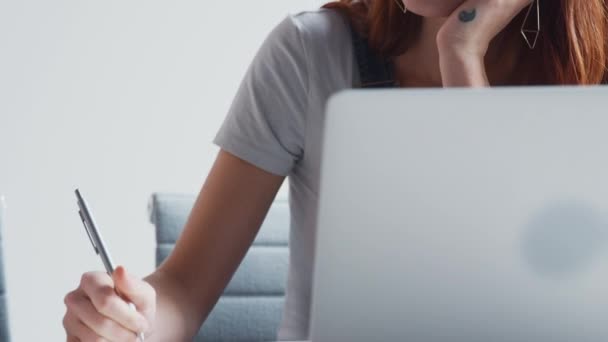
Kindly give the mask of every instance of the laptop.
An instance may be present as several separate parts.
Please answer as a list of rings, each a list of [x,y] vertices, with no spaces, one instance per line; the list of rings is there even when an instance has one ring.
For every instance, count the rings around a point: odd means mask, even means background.
[[[321,171],[321,185],[310,328],[312,342],[368,341],[457,342],[497,341],[512,342],[607,341],[608,333],[608,88],[563,88],[510,88],[496,89],[343,91],[328,102]]]

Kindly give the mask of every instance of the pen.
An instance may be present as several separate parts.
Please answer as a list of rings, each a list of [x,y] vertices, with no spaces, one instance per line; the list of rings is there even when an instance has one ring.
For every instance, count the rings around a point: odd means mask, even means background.
[[[111,276],[114,272],[114,267],[109,253],[98,230],[87,204],[80,192],[77,188],[75,192],[79,209],[79,215],[82,221],[88,236],[95,251],[100,257],[108,274]],[[144,332],[140,332],[138,335],[139,340],[142,342],[145,340]],[[127,303],[132,310],[136,310],[134,303]],[[117,290],[117,294],[119,294]]]

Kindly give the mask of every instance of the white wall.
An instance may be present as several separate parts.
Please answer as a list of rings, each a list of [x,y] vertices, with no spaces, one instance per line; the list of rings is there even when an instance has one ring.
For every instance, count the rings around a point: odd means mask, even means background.
[[[266,34],[288,13],[317,7],[322,1],[312,0],[213,1],[205,0],[157,1],[92,0],[2,0],[0,4],[0,191],[6,198],[5,253],[11,325],[14,341],[62,341],[64,337],[61,321],[64,311],[63,296],[78,283],[81,272],[103,268],[94,254],[76,213],[73,189],[81,186],[95,213],[115,260],[141,276],[153,271],[154,249],[153,230],[147,220],[146,203],[151,192],[158,191],[198,192],[217,151],[211,143],[249,62]]]

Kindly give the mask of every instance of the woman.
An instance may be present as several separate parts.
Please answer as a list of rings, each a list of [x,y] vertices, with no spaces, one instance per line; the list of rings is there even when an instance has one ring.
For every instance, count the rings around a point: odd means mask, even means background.
[[[68,309],[63,321],[69,341],[134,341],[136,332],[145,331],[148,341],[179,341],[191,339],[212,308],[252,242],[275,195],[287,175],[290,180],[290,196],[292,215],[290,268],[283,321],[279,339],[305,340],[307,336],[317,198],[319,187],[320,132],[322,128],[324,103],[333,92],[356,86],[366,86],[361,63],[360,43],[387,64],[392,79],[388,84],[404,87],[428,87],[545,84],[597,84],[606,81],[608,23],[605,0],[547,0],[540,3],[529,0],[343,0],[326,5],[323,10],[288,17],[269,36],[248,71],[225,122],[215,140],[221,150],[200,194],[186,227],[171,256],[152,274],[143,280],[129,276],[123,268],[118,268],[113,276],[94,272],[83,275],[80,286],[64,298]],[[114,292],[114,286],[139,309],[133,312]]]

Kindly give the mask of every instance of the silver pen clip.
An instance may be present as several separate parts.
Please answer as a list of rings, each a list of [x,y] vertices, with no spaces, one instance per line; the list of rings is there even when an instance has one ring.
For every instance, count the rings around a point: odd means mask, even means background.
[[[89,226],[87,222],[88,222],[83,213],[81,208],[79,211],[79,215],[82,221],[86,232],[94,249],[95,253],[99,255],[99,250],[94,240],[91,235]],[[80,208],[80,204],[78,204],[79,206]]]

